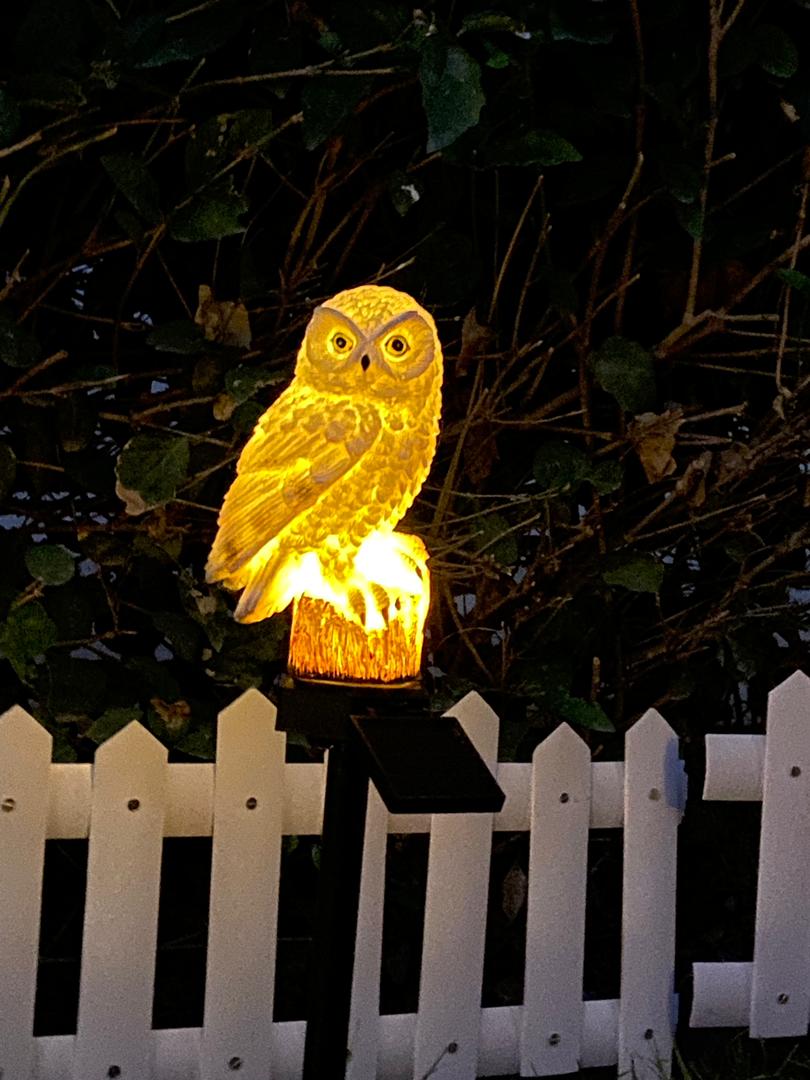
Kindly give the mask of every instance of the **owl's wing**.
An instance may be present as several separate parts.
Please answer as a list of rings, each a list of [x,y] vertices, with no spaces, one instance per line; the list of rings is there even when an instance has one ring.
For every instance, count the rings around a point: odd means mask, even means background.
[[[232,587],[241,587],[240,568],[352,468],[373,445],[381,429],[380,417],[371,404],[338,401],[294,382],[261,417],[238,462],[236,478],[228,492],[219,517],[219,529],[205,570],[208,581],[222,580]]]

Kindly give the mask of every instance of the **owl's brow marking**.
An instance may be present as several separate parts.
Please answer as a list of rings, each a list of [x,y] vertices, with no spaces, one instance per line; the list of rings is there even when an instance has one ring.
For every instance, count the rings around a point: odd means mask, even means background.
[[[358,341],[364,340],[365,336],[354,321],[344,313],[326,305],[320,305],[314,310],[325,312],[331,315],[338,317],[348,324],[356,335]]]
[[[380,329],[376,331],[374,337],[379,336],[389,331],[399,325],[403,322],[413,317],[418,317],[420,321],[424,322],[419,313],[413,310],[409,310],[398,315],[383,325]]]

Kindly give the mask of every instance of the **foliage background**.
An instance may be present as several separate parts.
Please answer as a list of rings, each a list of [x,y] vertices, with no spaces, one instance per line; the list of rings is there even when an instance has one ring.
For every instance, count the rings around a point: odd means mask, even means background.
[[[474,685],[504,716],[503,757],[524,757],[561,718],[584,730],[596,753],[612,753],[612,736],[650,705],[662,709],[697,756],[695,737],[713,725],[761,725],[766,691],[807,658],[808,420],[806,215],[810,177],[810,12],[805,0],[643,4],[635,0],[441,3],[419,10],[395,3],[214,1],[168,5],[107,0],[36,0],[4,9],[0,93],[0,495],[0,648],[4,658],[0,708],[19,701],[50,728],[59,760],[89,759],[95,744],[138,716],[182,759],[211,756],[215,713],[247,685],[271,689],[286,657],[286,619],[246,628],[231,622],[231,598],[203,583],[202,567],[236,457],[256,419],[289,380],[296,350],[313,305],[342,287],[381,280],[410,291],[436,315],[448,360],[442,435],[433,473],[406,524],[430,545],[435,591],[429,626],[428,682],[438,708]],[[503,941],[520,909],[519,859],[508,845],[499,853]]]

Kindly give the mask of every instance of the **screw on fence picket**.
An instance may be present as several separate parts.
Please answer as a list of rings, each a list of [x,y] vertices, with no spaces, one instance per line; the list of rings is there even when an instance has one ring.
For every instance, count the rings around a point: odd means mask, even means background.
[[[426,436],[408,474],[413,477],[406,500],[367,504],[379,464],[368,453],[375,440],[360,446],[351,471],[328,470],[312,498],[282,500],[281,520],[261,496],[264,474],[254,463],[281,441],[293,439],[283,490],[297,491],[300,456],[312,454],[311,431],[324,429],[324,447],[345,436],[339,422],[326,415],[331,407],[310,383],[311,365],[305,349],[294,374],[299,412],[288,414],[283,396],[263,416],[243,454],[219,519],[219,529],[206,566],[208,581],[238,581],[245,588],[236,610],[237,620],[254,622],[272,615],[294,600],[288,670],[281,689],[276,729],[305,735],[311,743],[328,748],[316,925],[303,1068],[304,1080],[342,1080],[345,1074],[368,786],[371,778],[390,811],[431,813],[498,810],[505,800],[490,771],[455,719],[430,717],[419,679],[424,630],[430,595],[426,548],[420,538],[392,531],[425,479],[435,447],[441,400],[442,354],[432,317],[406,294],[366,285],[343,293],[317,310],[310,328],[345,365],[346,401],[366,396],[371,378],[389,384],[392,395],[374,397],[375,416],[400,430],[399,409],[410,409]],[[391,364],[407,352],[422,365],[410,381],[393,378]],[[358,538],[335,550],[334,536]]]
[[[16,799],[9,797],[8,798],[4,798],[0,804],[0,808],[3,812],[10,813],[15,809],[16,805]]]

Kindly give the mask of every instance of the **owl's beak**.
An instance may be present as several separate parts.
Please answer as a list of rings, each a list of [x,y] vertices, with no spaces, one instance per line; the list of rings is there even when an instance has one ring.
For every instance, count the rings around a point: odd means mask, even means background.
[[[370,358],[367,354],[363,354],[360,360],[361,366],[364,372],[368,370],[371,362]]]

